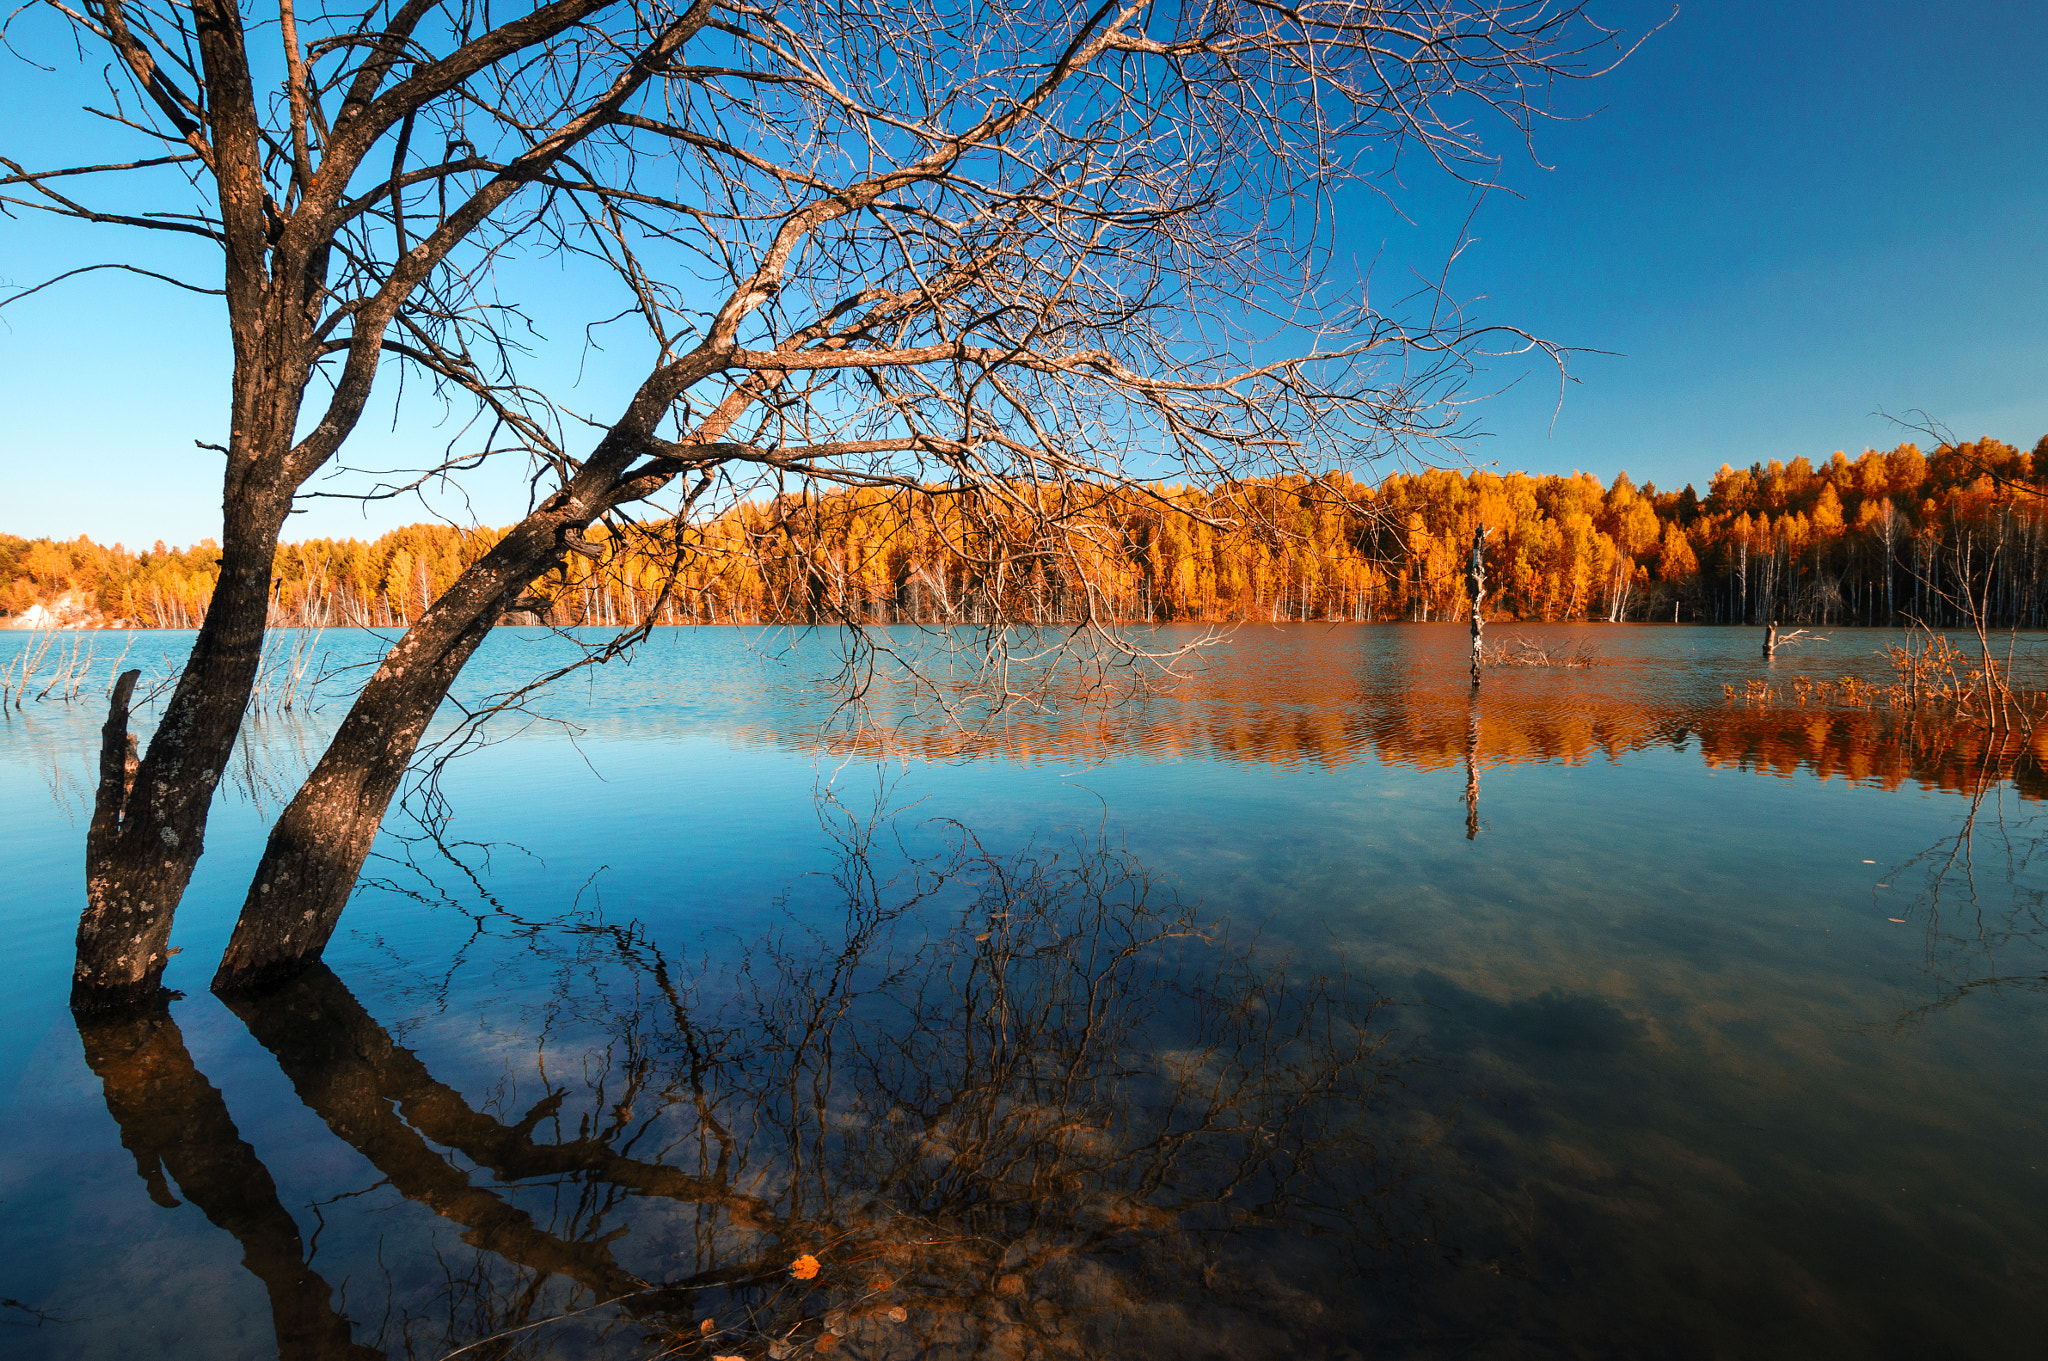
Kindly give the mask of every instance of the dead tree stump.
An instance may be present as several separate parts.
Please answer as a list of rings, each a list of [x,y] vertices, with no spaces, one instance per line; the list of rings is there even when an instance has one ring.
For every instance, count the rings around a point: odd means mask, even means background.
[[[1475,689],[1481,685],[1483,658],[1483,645],[1484,605],[1486,578],[1483,550],[1486,532],[1485,526],[1475,526],[1467,573],[1467,584],[1470,603],[1470,683]]]

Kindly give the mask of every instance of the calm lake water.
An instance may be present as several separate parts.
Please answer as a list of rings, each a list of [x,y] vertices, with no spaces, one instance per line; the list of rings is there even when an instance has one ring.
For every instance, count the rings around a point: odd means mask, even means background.
[[[1594,651],[1593,667],[1502,669],[1470,700],[1457,626],[1298,626],[1241,630],[1174,683],[949,727],[885,672],[859,712],[830,675],[839,640],[720,628],[662,631],[633,658],[563,680],[446,769],[430,823],[394,816],[322,969],[275,996],[224,1003],[206,992],[267,824],[342,709],[346,677],[322,685],[323,706],[253,719],[178,922],[165,1012],[79,1027],[64,1007],[103,673],[122,640],[102,637],[90,703],[29,702],[0,726],[7,982],[0,992],[0,1352],[16,1357],[1731,1357],[2038,1356],[2048,1296],[2048,880],[2039,753],[1987,755],[1981,734],[1800,694],[1794,678],[1887,680],[1883,633],[1842,629],[1762,661],[1755,630],[1493,626],[1490,633]],[[464,681],[472,701],[569,654],[541,631],[501,630]],[[164,676],[190,635],[138,634],[127,662]],[[316,648],[340,661],[372,654],[369,635],[329,632]],[[2048,639],[2018,643],[2037,682]]]

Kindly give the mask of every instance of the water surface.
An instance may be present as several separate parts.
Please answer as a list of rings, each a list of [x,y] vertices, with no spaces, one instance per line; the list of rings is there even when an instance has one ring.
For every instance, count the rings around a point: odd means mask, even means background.
[[[1887,681],[1883,633],[1842,629],[1763,660],[1747,630],[1494,627],[1494,632],[1593,648],[1598,666],[1499,670],[1472,699],[1454,626],[1280,627],[1239,631],[1178,681],[1133,694],[1130,672],[950,726],[885,682],[854,712],[830,676],[838,639],[708,628],[662,631],[633,658],[566,679],[446,769],[438,839],[395,817],[322,969],[275,996],[224,1003],[205,992],[270,817],[337,717],[347,680],[254,719],[179,919],[164,1011],[79,1027],[64,1008],[97,706],[28,700],[0,732],[0,805],[11,833],[0,909],[11,944],[0,1074],[0,1342],[22,1357],[913,1355],[1922,1357],[2029,1354],[2048,1291],[2047,1058],[2038,753],[1975,728],[1802,694],[1797,679]],[[463,682],[469,704],[566,654],[561,639],[501,630]],[[190,636],[142,634],[128,661],[164,675]],[[330,632],[317,647],[343,660],[374,654],[370,636]]]

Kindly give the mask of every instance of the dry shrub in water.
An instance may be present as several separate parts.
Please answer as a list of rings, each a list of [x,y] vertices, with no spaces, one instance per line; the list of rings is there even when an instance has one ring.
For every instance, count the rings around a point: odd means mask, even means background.
[[[1488,647],[1483,654],[1484,665],[1491,667],[1533,667],[1588,668],[1601,664],[1603,659],[1595,648],[1586,641],[1556,644],[1547,648],[1524,638],[1513,638]]]

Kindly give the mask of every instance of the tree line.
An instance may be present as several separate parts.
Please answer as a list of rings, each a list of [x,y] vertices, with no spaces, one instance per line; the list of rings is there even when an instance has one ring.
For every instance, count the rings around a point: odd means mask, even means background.
[[[205,615],[219,576],[220,547],[211,537],[183,550],[160,542],[138,554],[119,544],[104,547],[83,536],[73,540],[29,539],[0,533],[0,609],[17,620],[38,604],[52,620],[102,627],[194,629]],[[495,529],[459,530],[445,525],[417,524],[394,530],[371,540],[317,538],[281,545],[273,573],[271,618],[282,626],[402,626],[503,533]]]
[[[1493,616],[1517,619],[1817,624],[1962,623],[1975,607],[1997,625],[2042,626],[2048,562],[2042,498],[2048,486],[2048,435],[2029,453],[1992,438],[1922,452],[1917,446],[1719,469],[1704,496],[1629,480],[1433,469],[1367,484],[1340,474],[1249,479],[1210,489],[1073,486],[965,500],[920,488],[855,488],[755,500],[703,519],[592,527],[597,556],[573,555],[527,599],[526,621],[559,625],[844,622],[872,623],[1333,621],[1458,620],[1468,608],[1463,568],[1475,526],[1484,527]],[[371,539],[309,539],[281,547],[273,574],[271,616],[276,625],[404,627],[505,533],[419,523]],[[46,615],[117,627],[192,627],[204,614],[219,571],[214,544],[132,553],[118,545],[0,536],[0,604],[17,619],[37,604]]]

